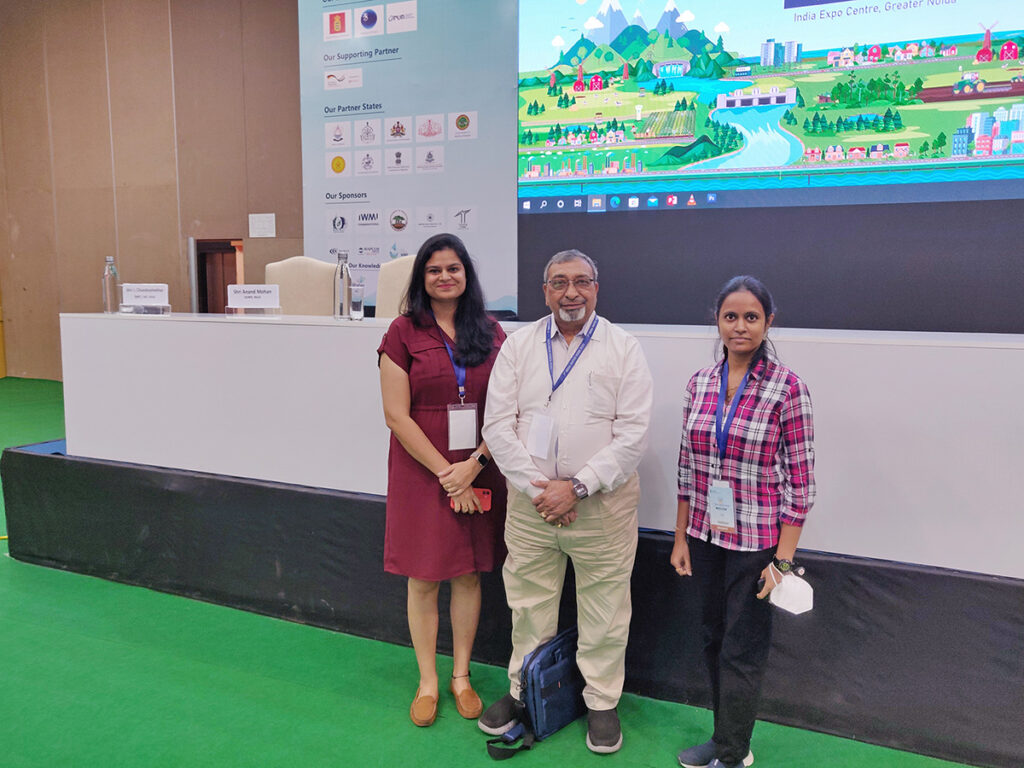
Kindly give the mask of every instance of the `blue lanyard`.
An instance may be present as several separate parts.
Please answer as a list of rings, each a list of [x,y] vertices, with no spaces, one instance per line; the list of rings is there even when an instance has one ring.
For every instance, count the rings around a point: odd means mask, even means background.
[[[726,359],[723,365],[719,397],[716,406],[716,418],[715,423],[717,444],[720,459],[724,461],[729,432],[741,398],[746,386],[750,372],[749,368],[745,373],[734,396],[731,407],[723,425],[724,406],[727,395],[727,387],[729,375],[728,363]]]
[[[553,371],[553,353],[551,337],[552,319],[549,315],[547,325],[547,331],[545,339],[546,344],[547,358],[552,385],[552,395],[564,381],[576,363],[593,336],[598,322],[596,312],[589,328],[584,334],[580,345],[570,358],[556,382]],[[550,402],[550,395],[547,402]]]
[[[454,352],[435,318],[435,324],[438,328],[439,334],[444,344],[452,365],[455,375],[458,387],[460,403],[464,403],[466,392],[466,367],[458,364],[455,359]]]

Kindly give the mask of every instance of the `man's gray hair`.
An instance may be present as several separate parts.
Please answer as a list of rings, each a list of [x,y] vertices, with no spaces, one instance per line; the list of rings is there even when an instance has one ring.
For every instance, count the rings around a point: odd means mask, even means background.
[[[543,278],[546,283],[549,270],[554,265],[574,260],[581,260],[588,264],[592,271],[594,281],[597,282],[598,278],[598,270],[594,261],[587,255],[576,249],[568,249],[557,253],[549,260],[544,269]]]

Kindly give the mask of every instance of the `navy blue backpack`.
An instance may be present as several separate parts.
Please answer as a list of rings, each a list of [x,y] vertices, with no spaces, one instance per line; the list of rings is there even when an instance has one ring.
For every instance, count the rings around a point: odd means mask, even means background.
[[[580,717],[587,711],[582,694],[585,683],[576,663],[578,629],[574,626],[561,632],[526,656],[521,671],[521,698],[517,705],[517,725],[500,737],[488,740],[488,754],[495,759],[506,759],[544,739]],[[511,746],[521,738],[523,743],[517,747]]]

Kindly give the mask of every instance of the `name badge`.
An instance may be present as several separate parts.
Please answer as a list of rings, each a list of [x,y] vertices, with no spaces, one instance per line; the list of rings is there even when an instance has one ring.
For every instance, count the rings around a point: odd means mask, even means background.
[[[455,450],[474,449],[478,447],[479,441],[477,437],[477,405],[474,403],[448,404],[448,450]]]
[[[527,438],[526,447],[529,454],[534,457],[546,461],[550,456],[551,438],[554,428],[554,421],[546,411],[536,411],[533,417]]]
[[[712,529],[723,532],[736,532],[736,519],[734,498],[732,490],[726,480],[714,480],[708,491],[708,512]]]

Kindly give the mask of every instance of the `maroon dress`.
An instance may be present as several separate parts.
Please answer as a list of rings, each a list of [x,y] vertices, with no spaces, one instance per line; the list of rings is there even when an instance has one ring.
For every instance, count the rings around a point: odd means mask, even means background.
[[[506,553],[503,537],[507,485],[493,461],[484,468],[472,485],[492,490],[492,506],[489,512],[468,514],[455,512],[437,477],[408,453],[392,433],[389,450],[384,569],[389,572],[428,581],[441,581],[475,571],[493,571],[503,563]],[[447,449],[447,405],[459,402],[457,380],[438,326],[418,328],[409,317],[396,317],[383,338],[377,353],[383,353],[409,375],[412,418],[442,455],[451,463],[467,460],[474,449],[451,451]],[[482,425],[489,374],[505,334],[496,323],[494,345],[490,356],[483,364],[466,370],[466,402],[477,403],[478,433]]]

